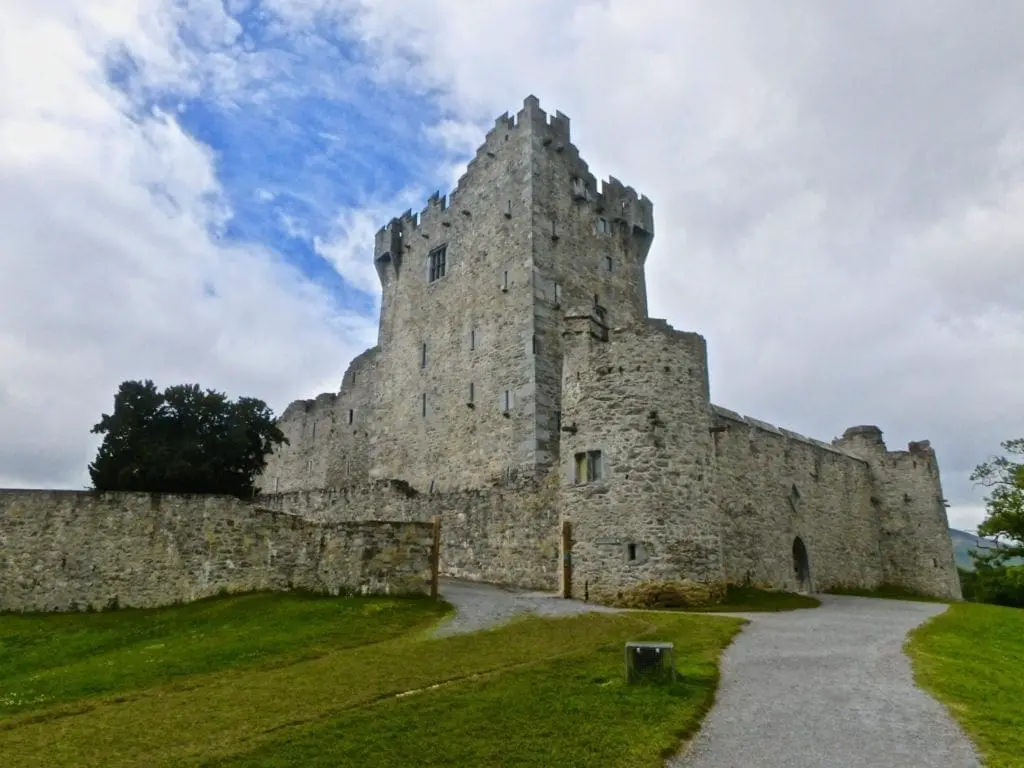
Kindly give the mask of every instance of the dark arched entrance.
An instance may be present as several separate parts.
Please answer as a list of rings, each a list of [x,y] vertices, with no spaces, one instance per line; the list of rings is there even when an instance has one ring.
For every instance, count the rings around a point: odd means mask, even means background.
[[[800,537],[795,537],[792,548],[794,575],[797,582],[797,588],[799,592],[806,593],[811,591],[811,585],[809,561],[806,546]]]

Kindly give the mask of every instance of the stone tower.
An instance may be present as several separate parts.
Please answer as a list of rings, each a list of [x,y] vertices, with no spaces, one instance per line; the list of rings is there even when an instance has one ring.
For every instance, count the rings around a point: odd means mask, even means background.
[[[448,199],[435,194],[417,216],[408,211],[377,232],[374,258],[382,289],[377,382],[371,410],[378,416],[370,447],[370,474],[374,477],[401,477],[420,490],[446,490],[537,478],[558,463],[562,360],[562,331],[565,306],[587,305],[604,326],[633,324],[646,318],[645,260],[653,238],[652,203],[613,178],[600,186],[570,140],[569,119],[559,112],[550,118],[531,95],[515,117],[500,116]]]

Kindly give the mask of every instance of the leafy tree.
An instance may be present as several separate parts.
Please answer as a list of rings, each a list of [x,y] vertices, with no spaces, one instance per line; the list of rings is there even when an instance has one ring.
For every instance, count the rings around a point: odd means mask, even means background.
[[[991,554],[975,556],[976,563],[983,562],[993,565],[1001,565],[1014,556],[1024,555],[1024,463],[1016,461],[1011,457],[1024,456],[1024,438],[1004,442],[1000,445],[1007,455],[993,457],[976,468],[969,479],[991,489],[986,499],[986,518],[978,528],[978,535],[996,538],[1004,537],[1009,540],[1009,545],[997,549]]]
[[[202,391],[198,385],[180,385],[168,387],[161,394],[151,380],[122,382],[116,394],[113,414],[105,414],[90,432],[106,435],[89,470],[95,490],[229,494],[248,499],[255,495],[254,479],[266,467],[266,457],[276,444],[289,443],[275,423],[273,413],[262,400],[244,397],[232,402],[224,394],[211,390]]]

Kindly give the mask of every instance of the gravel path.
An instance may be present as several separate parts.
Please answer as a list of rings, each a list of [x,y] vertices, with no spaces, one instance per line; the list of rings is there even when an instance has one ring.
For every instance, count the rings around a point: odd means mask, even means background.
[[[669,768],[811,768],[931,768],[957,768],[981,765],[973,747],[941,705],[914,685],[908,658],[901,651],[908,631],[946,609],[944,605],[901,601],[818,595],[821,608],[781,613],[743,614],[751,621],[723,655],[721,683],[714,706],[688,750],[668,762]]]
[[[570,615],[591,611],[611,613],[614,609],[575,600],[566,600],[552,593],[522,591],[481,583],[442,578],[440,582],[441,597],[454,605],[457,611],[455,616],[440,625],[436,631],[437,637],[471,632],[499,625],[519,615],[531,613],[541,615]]]

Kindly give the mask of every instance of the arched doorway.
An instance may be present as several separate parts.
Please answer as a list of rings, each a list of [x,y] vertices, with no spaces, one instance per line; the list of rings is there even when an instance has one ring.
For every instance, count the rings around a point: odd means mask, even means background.
[[[797,583],[797,590],[801,593],[809,593],[811,590],[811,585],[809,561],[807,550],[805,544],[799,536],[794,539],[792,550],[794,574]]]

